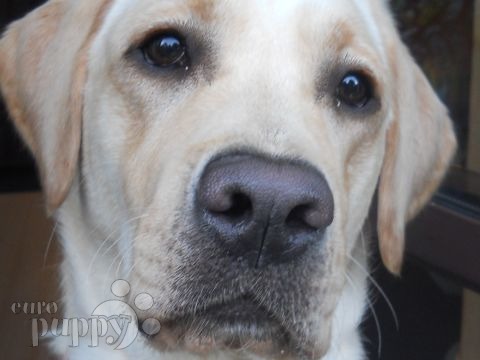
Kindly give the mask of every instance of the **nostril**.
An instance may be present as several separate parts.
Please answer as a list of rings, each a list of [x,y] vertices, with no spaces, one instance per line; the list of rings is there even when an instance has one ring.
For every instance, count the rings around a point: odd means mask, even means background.
[[[303,204],[297,206],[293,208],[287,217],[285,221],[287,227],[299,231],[314,231],[323,229],[329,225],[329,223],[325,216],[325,212],[320,209],[314,204]]]
[[[246,194],[240,193],[232,193],[229,197],[228,201],[228,205],[220,211],[210,211],[217,216],[221,216],[225,218],[234,223],[236,223],[251,217],[253,210],[253,205],[250,199]]]
[[[230,208],[223,213],[226,216],[233,218],[243,218],[249,216],[252,212],[252,203],[249,197],[242,193],[236,193],[232,195]]]

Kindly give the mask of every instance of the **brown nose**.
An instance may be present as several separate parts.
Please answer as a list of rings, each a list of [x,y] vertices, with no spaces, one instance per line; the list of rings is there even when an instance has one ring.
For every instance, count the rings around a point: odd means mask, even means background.
[[[256,155],[241,154],[222,157],[212,161],[206,167],[198,185],[196,197],[196,212],[199,226],[212,232],[230,256],[247,260],[251,266],[260,267],[270,264],[291,261],[301,256],[311,245],[321,241],[326,228],[332,223],[334,215],[334,202],[332,193],[323,175],[308,165],[291,161],[274,159]]]

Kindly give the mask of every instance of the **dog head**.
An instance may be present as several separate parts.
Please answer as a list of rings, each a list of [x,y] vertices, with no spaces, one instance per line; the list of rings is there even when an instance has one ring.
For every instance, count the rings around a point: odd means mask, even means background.
[[[124,260],[123,276],[154,296],[156,306],[146,315],[161,318],[162,332],[152,343],[164,350],[185,350],[197,352],[241,348],[259,354],[320,356],[327,351],[335,325],[334,311],[346,286],[354,249],[363,227],[375,190],[379,186],[378,230],[383,261],[394,274],[401,270],[405,223],[426,203],[447,169],[456,144],[448,114],[398,36],[384,1],[337,0],[333,2],[304,0],[286,1],[134,0],[96,1],[52,0],[9,27],[0,43],[0,79],[2,92],[16,126],[36,158],[49,210],[54,213],[70,197],[80,198],[83,220],[105,235],[121,229],[122,237],[113,245]]]

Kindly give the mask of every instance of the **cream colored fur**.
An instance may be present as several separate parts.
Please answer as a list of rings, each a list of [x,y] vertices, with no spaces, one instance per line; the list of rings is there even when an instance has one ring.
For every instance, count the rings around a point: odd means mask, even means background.
[[[45,192],[47,208],[59,224],[58,232],[65,250],[62,268],[63,306],[67,317],[88,317],[96,306],[112,297],[110,286],[115,279],[128,279],[135,292],[149,292],[159,304],[168,304],[172,290],[170,270],[181,264],[174,225],[193,196],[192,189],[207,160],[227,148],[248,146],[268,154],[293,157],[308,161],[324,173],[335,198],[335,219],[328,231],[328,272],[317,284],[325,291],[308,317],[313,353],[321,360],[364,360],[359,327],[367,302],[367,251],[359,240],[376,187],[380,181],[378,230],[382,255],[387,268],[399,274],[403,255],[405,223],[426,203],[445,173],[455,148],[455,139],[447,112],[401,42],[384,1],[336,0],[241,0],[51,0],[25,18],[12,24],[0,42],[0,87],[17,128],[36,157]],[[208,62],[194,76],[180,83],[145,74],[125,56],[129,49],[151,31],[183,23],[202,33],[211,46]],[[338,114],[329,96],[318,96],[317,87],[336,66],[361,68],[375,77],[382,107],[369,117],[360,119]],[[146,359],[197,358],[198,350],[192,341],[171,354],[150,346],[142,336],[126,350],[71,348],[59,338],[55,343],[56,351],[70,359]],[[202,358],[263,358],[248,352],[216,351],[213,346]],[[151,316],[163,317],[164,308]]]

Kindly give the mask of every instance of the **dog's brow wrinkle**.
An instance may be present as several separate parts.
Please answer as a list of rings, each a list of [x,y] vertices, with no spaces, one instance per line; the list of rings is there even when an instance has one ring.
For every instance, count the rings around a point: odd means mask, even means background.
[[[386,54],[384,42],[378,25],[373,16],[371,6],[368,1],[360,0],[354,0],[353,2],[359,14],[361,14],[363,18],[368,29],[369,33],[372,38],[374,45],[381,55],[382,60],[385,61],[386,59]]]
[[[214,11],[214,1],[212,0],[189,0],[188,4],[192,11],[202,20],[207,22],[212,20],[212,18]]]

